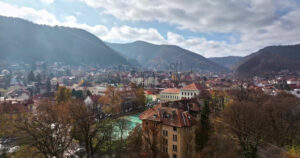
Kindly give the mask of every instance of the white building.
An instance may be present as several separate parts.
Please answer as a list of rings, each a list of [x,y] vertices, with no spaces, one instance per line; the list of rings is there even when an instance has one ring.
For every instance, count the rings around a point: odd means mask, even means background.
[[[290,90],[291,94],[292,94],[296,96],[298,98],[300,98],[300,89],[295,89],[291,91]]]
[[[183,99],[189,99],[194,97],[200,94],[202,89],[204,88],[199,84],[193,83],[191,84],[186,86],[182,88],[181,87],[180,94],[180,98]]]
[[[193,83],[191,84],[186,86],[180,89],[173,88],[169,88],[164,90],[160,92],[160,98],[161,102],[175,101],[177,100],[186,99],[190,99],[200,94],[203,87],[199,84]]]

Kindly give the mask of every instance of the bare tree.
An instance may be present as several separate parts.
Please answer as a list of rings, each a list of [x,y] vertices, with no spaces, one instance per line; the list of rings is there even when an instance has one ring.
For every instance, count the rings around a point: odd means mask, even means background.
[[[101,144],[103,143],[105,138],[103,132],[102,134],[103,122],[100,120],[96,120],[96,117],[93,112],[88,109],[82,102],[74,102],[70,107],[70,113],[73,123],[72,133],[72,137],[80,142],[85,148],[87,158],[91,158],[95,157],[96,153],[98,154],[97,157],[99,157],[100,152],[99,154]]]
[[[183,143],[184,143],[183,145],[184,157],[191,158],[189,157],[193,157],[195,150],[195,137],[194,132],[190,132],[189,129],[184,129],[187,130],[184,134],[183,137]]]
[[[20,139],[20,143],[35,148],[46,157],[52,157],[63,158],[64,154],[70,146],[72,142],[72,138],[70,137],[69,133],[71,129],[71,123],[70,119],[67,114],[68,112],[68,105],[52,105],[47,103],[43,103],[38,109],[37,114],[33,115],[27,115],[22,118],[22,121],[14,125],[19,131],[18,135]]]
[[[232,103],[232,104],[224,111],[223,116],[224,121],[242,148],[244,157],[247,158],[256,158],[258,154],[258,147],[262,144],[261,139],[264,138],[267,125],[266,121],[264,121],[263,111],[261,110],[261,106],[252,102],[238,102],[240,101]]]
[[[119,147],[118,153],[118,157],[122,158],[124,154],[124,151],[126,147],[126,140],[124,139],[127,133],[125,132],[129,130],[129,125],[130,125],[128,121],[129,120],[127,120],[123,118],[120,118],[116,120],[116,126],[118,129],[117,134],[118,132],[119,138],[118,148]]]
[[[149,155],[150,158],[157,158],[159,154],[160,150],[160,144],[161,140],[160,133],[161,130],[160,126],[157,125],[156,122],[147,122],[143,127],[143,137],[145,150]]]
[[[137,125],[130,133],[127,139],[127,150],[126,157],[129,158],[140,158],[143,151],[142,146],[143,146],[142,135],[143,137],[141,125]]]
[[[300,141],[300,100],[298,99],[294,96],[290,94],[285,93],[281,93],[274,97],[273,97],[264,103],[264,105],[263,109],[265,113],[266,119],[268,122],[268,131],[266,131],[268,134],[266,139],[275,144],[282,147],[295,143],[297,140]]]

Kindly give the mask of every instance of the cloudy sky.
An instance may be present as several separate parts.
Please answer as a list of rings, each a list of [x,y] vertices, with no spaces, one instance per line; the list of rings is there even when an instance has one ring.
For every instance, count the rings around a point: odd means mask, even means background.
[[[94,34],[105,41],[122,43],[131,42],[138,40],[142,40],[158,44],[174,44],[193,51],[206,57],[223,56],[234,55],[243,56],[270,45],[279,45],[296,44],[300,43],[300,0],[0,0],[0,15],[23,18],[39,24],[54,25],[82,28]]]

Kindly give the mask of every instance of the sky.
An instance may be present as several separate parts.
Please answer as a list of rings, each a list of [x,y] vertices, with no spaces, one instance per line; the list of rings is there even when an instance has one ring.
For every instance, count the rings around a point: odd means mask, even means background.
[[[177,45],[206,57],[239,56],[244,56],[270,45],[288,45],[300,43],[300,0],[0,0],[0,15],[21,18],[31,21],[35,23],[53,26],[57,25],[84,29],[92,33],[101,39],[108,42],[125,43],[141,40],[157,44],[166,44]]]

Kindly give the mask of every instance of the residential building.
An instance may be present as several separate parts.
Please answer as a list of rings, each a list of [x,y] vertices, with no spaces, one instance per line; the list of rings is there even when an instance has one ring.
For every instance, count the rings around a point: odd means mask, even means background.
[[[194,97],[200,94],[202,89],[204,88],[199,84],[195,83],[193,83],[191,84],[186,86],[180,89],[180,99],[189,99]]]
[[[143,131],[148,130],[149,125],[154,124],[159,131],[159,136],[155,139],[159,139],[157,146],[161,151],[166,153],[170,158],[182,158],[193,157],[195,153],[195,149],[194,134],[196,127],[197,121],[196,117],[187,110],[192,108],[197,109],[197,113],[200,113],[200,106],[198,103],[197,105],[193,103],[188,104],[184,101],[170,102],[157,105],[152,108],[147,110],[140,115],[140,119],[142,120],[142,125]],[[197,108],[194,107],[197,106]]]
[[[300,98],[300,89],[294,89],[289,92],[294,95],[298,98]]]
[[[101,107],[99,103],[99,100],[101,96],[97,95],[92,95],[94,96],[87,96],[85,100],[84,101],[85,105],[89,107],[91,109],[100,109]]]
[[[160,92],[160,101],[163,102],[174,101],[179,100],[181,99],[179,93],[180,95],[180,89],[174,88],[167,88]]]
[[[178,100],[185,99],[189,99],[193,98],[201,93],[201,89],[202,91],[203,89],[202,85],[195,83],[194,83],[187,85],[180,89],[174,88],[170,88],[164,89],[164,90],[160,92],[160,98],[161,102],[175,101]]]

